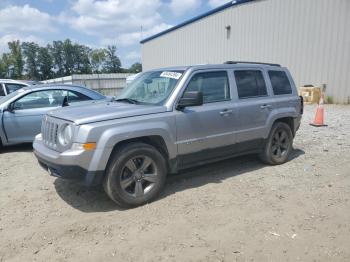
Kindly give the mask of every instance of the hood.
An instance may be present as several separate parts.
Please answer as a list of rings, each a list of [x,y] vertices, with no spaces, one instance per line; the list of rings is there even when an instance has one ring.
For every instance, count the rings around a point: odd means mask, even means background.
[[[122,118],[129,117],[158,113],[166,112],[166,107],[162,106],[142,105],[129,104],[125,103],[117,102],[101,102],[93,104],[71,106],[52,111],[47,114],[50,116],[70,121],[80,125],[94,122],[103,121]]]

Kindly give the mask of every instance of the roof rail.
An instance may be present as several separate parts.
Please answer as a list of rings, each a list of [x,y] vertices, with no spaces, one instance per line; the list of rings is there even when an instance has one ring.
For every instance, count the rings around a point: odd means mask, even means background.
[[[241,61],[227,61],[223,64],[258,64],[265,65],[276,66],[281,67],[281,65],[280,64],[268,63],[257,62]]]

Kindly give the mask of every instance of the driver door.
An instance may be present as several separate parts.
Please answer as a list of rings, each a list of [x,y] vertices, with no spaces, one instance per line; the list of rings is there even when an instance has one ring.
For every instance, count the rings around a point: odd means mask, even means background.
[[[64,98],[67,94],[67,91],[63,90],[41,90],[43,91],[38,91],[27,94],[15,101],[12,106],[12,112],[6,111],[3,116],[4,126],[7,137],[9,143],[15,143],[32,142],[37,134],[41,133],[41,124],[42,118],[47,112],[62,106]]]
[[[227,155],[235,141],[234,130],[234,106],[231,100],[228,73],[224,70],[218,70],[216,71],[202,71],[194,74],[187,85],[185,92],[190,91],[198,91],[202,92],[204,105],[200,106],[187,107],[182,110],[177,112],[176,116],[177,130],[177,138],[178,152],[180,156],[180,165],[184,168],[200,162],[221,157]]]

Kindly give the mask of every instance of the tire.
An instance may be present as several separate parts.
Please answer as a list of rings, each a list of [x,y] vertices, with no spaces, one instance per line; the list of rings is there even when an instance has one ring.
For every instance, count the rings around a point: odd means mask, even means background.
[[[143,143],[132,143],[124,146],[114,153],[108,166],[106,172],[106,176],[103,184],[105,191],[110,198],[121,207],[136,207],[150,202],[156,198],[163,188],[165,183],[167,172],[167,167],[165,159],[157,149],[150,145]]]
[[[264,146],[263,151],[259,154],[260,158],[264,163],[272,165],[279,165],[285,163],[288,159],[293,147],[293,137],[291,129],[289,125],[283,122],[277,122],[273,124],[273,125],[268,138]]]

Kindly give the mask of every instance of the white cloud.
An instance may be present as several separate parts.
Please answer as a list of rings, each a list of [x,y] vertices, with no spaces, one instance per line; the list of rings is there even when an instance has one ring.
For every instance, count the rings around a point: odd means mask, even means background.
[[[119,46],[127,46],[137,44],[142,40],[150,36],[154,35],[167,29],[171,27],[172,26],[164,23],[160,24],[155,26],[147,30],[142,29],[144,30],[143,31],[139,30],[134,32],[119,34],[116,38],[112,39],[106,39],[105,42],[113,43],[118,45]]]
[[[120,34],[125,34],[140,31],[141,26],[147,30],[162,22],[161,16],[158,10],[162,4],[160,0],[149,1],[141,0],[126,1],[114,0],[99,1],[93,0],[79,0],[72,6],[73,14],[70,18],[67,13],[62,20],[68,21],[71,27],[82,32],[92,35],[101,36],[107,38],[114,38]]]
[[[125,59],[130,60],[139,60],[141,59],[141,55],[140,52],[132,51],[130,52],[125,55]]]
[[[231,1],[225,0],[209,0],[208,3],[209,6],[213,8],[229,3]]]
[[[22,6],[9,6],[4,8],[0,10],[0,35],[11,34],[20,32],[25,33],[41,33],[50,31],[54,31],[54,27],[52,23],[50,15],[46,13],[42,12],[35,8],[33,8],[28,5]]]
[[[0,36],[0,54],[3,53],[8,52],[8,42],[12,41],[19,40],[23,42],[34,42],[39,44],[40,45],[45,45],[46,43],[44,40],[38,37],[33,35],[23,36],[16,34],[6,34],[8,35]]]
[[[179,0],[172,0],[170,4],[170,8],[172,11],[176,16],[180,16],[188,12],[192,13],[194,9],[198,8],[201,4],[201,0],[185,0],[187,1]]]

